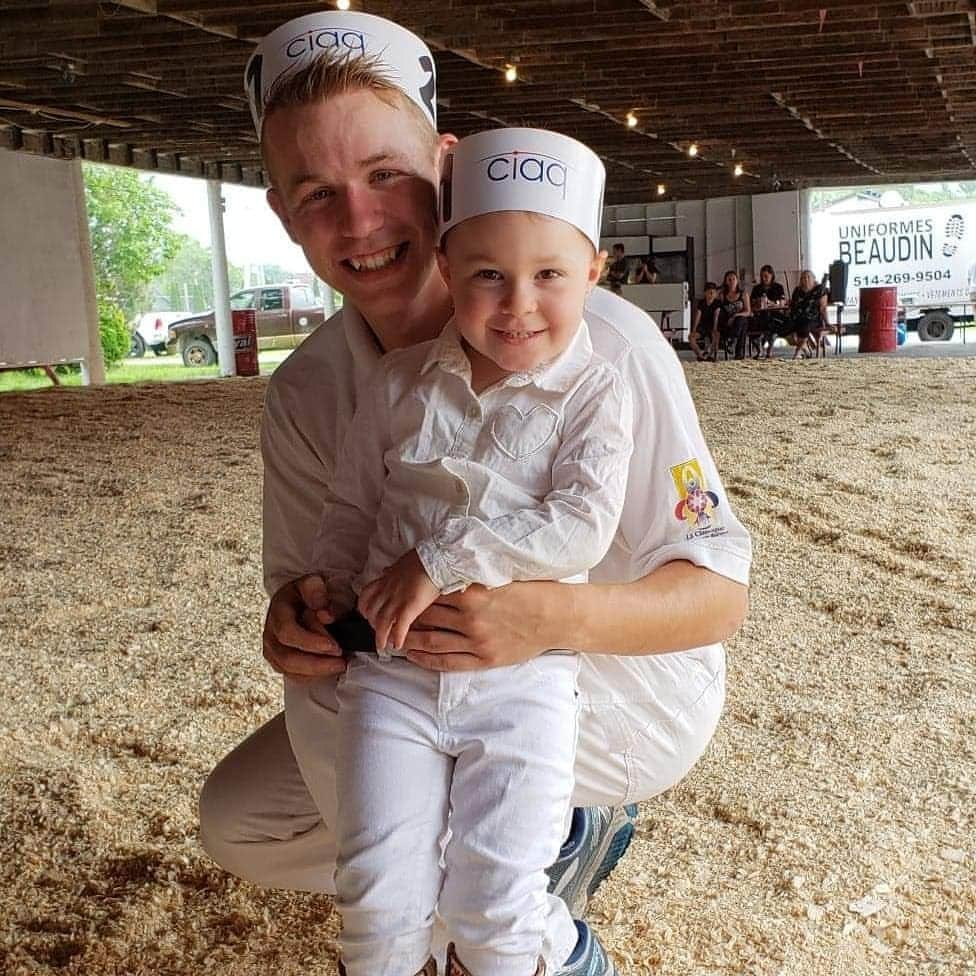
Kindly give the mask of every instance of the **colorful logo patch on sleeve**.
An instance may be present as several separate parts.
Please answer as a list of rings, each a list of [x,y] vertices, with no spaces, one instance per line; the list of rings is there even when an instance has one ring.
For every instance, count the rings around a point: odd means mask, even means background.
[[[685,523],[688,529],[686,539],[724,534],[727,530],[721,526],[721,519],[717,512],[720,505],[719,497],[715,492],[708,489],[699,461],[694,458],[669,468],[671,473],[679,500],[674,509],[674,515],[676,519]]]

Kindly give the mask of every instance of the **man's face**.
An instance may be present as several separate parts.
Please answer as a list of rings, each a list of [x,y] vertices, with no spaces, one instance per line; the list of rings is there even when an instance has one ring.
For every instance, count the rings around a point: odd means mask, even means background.
[[[616,243],[613,247],[613,254],[616,261],[624,257],[624,246]]]
[[[264,122],[264,159],[273,184],[267,198],[293,241],[301,246],[314,272],[368,315],[388,314],[415,299],[435,271],[436,195],[441,144],[449,144],[453,137],[443,137],[436,146],[407,111],[387,103],[368,91],[357,91],[313,104],[276,109]]]
[[[507,372],[523,372],[554,359],[569,346],[581,322],[585,297],[599,278],[606,252],[597,254],[581,232],[562,220],[521,212],[502,212],[473,217],[452,228],[446,240],[446,250],[439,253],[439,262],[454,301],[456,327],[472,349]]]

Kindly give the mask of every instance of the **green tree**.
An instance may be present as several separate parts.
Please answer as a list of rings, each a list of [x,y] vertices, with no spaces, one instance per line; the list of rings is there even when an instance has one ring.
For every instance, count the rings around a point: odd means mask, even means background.
[[[146,302],[149,307],[158,310],[170,310],[201,311],[213,307],[213,288],[211,262],[211,250],[187,235],[179,235],[179,248],[162,273],[149,284]],[[242,288],[244,279],[243,269],[228,263],[229,286],[232,293]]]
[[[148,283],[162,271],[178,249],[181,237],[170,227],[177,207],[168,194],[148,181],[141,180],[135,170],[84,163],[83,169],[97,294],[100,300],[119,306],[128,321],[140,310]]]
[[[106,366],[111,366],[116,364],[128,354],[131,341],[131,336],[122,311],[115,304],[99,298],[98,307],[100,338],[104,361]]]

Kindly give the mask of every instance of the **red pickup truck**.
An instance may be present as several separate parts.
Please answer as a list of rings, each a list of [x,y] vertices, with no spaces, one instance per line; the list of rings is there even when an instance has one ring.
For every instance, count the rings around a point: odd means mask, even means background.
[[[230,296],[231,310],[254,309],[259,349],[292,348],[297,345],[324,320],[324,308],[315,300],[311,287],[299,284],[274,284],[245,289]],[[169,324],[167,350],[171,352],[179,351],[186,366],[208,366],[217,363],[215,319],[213,310]]]

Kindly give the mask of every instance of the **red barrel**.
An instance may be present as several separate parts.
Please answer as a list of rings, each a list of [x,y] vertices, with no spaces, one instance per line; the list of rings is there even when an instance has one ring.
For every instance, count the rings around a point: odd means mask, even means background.
[[[238,376],[259,376],[257,336],[255,309],[232,310],[232,330],[234,339],[235,357],[235,371]]]
[[[898,309],[897,286],[860,288],[860,300],[859,352],[891,352],[897,350],[897,315]]]

